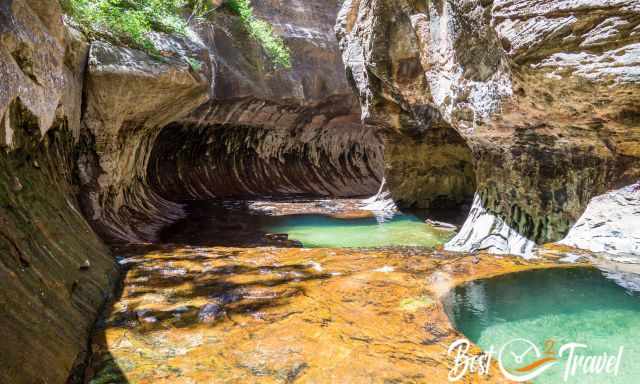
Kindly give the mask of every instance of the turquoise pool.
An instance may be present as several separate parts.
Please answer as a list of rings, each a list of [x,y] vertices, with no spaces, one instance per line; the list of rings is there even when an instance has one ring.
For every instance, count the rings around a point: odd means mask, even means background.
[[[374,217],[368,218],[344,219],[321,215],[300,215],[278,216],[269,217],[262,225],[262,231],[273,233],[288,233],[290,239],[298,240],[306,247],[310,248],[327,247],[375,247],[398,246],[415,246],[434,247],[445,242],[453,236],[452,232],[437,230],[416,217],[408,214],[402,214],[379,223]]]
[[[445,300],[445,307],[454,326],[468,338],[486,351],[494,351],[494,361],[498,362],[499,351],[503,348],[503,365],[508,372],[519,377],[532,373],[536,376],[528,382],[545,383],[618,383],[631,384],[640,382],[640,298],[637,292],[628,291],[607,278],[597,269],[573,268],[530,271],[467,283],[456,288]],[[559,357],[559,350],[568,343],[579,343],[587,347],[573,347],[573,357],[569,359],[572,348],[567,347]],[[593,372],[592,368],[603,368],[611,360],[610,371]],[[532,344],[538,348],[540,354],[536,356]],[[531,364],[548,359],[538,366]],[[591,367],[585,372],[584,366]]]

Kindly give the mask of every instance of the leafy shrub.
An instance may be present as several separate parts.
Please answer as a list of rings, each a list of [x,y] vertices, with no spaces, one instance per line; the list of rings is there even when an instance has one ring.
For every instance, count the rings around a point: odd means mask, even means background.
[[[290,51],[281,38],[273,33],[272,26],[267,22],[254,17],[252,8],[250,4],[250,0],[227,0],[226,5],[231,11],[240,17],[240,19],[249,32],[258,42],[264,49],[269,58],[273,61],[276,66],[287,68],[291,68],[291,62]]]
[[[195,73],[201,71],[203,64],[200,60],[194,58],[188,57],[185,59]]]
[[[85,33],[91,36],[99,36],[115,40],[119,43],[152,52],[156,52],[156,48],[148,36],[151,31],[157,31],[181,35],[185,33],[187,25],[181,14],[184,7],[188,5],[188,1],[184,0],[61,0],[62,8],[79,23]]]
[[[158,54],[157,50],[149,36],[149,32],[156,31],[172,34],[185,35],[189,22],[183,17],[186,11],[191,11],[191,16],[203,17],[212,11],[210,1],[206,0],[60,0],[64,10],[76,20],[85,33],[91,37],[99,37],[115,41],[116,43],[141,49],[153,54]],[[291,66],[290,52],[281,38],[275,35],[269,23],[254,16],[249,0],[227,0],[226,5],[234,13],[238,15],[243,25],[264,49],[267,54],[276,66],[287,68]]]

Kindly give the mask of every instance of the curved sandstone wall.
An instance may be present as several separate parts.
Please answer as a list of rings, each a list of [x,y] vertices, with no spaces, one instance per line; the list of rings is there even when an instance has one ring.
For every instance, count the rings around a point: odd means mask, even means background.
[[[118,275],[113,258],[87,221],[106,239],[129,242],[154,241],[159,228],[184,216],[182,200],[265,195],[300,194],[347,196],[376,193],[384,171],[395,200],[407,206],[431,207],[460,205],[476,195],[469,219],[449,248],[524,253],[535,243],[559,239],[582,212],[590,198],[614,186],[628,184],[640,177],[640,5],[626,0],[559,1],[393,0],[274,0],[253,2],[256,15],[269,21],[292,49],[292,69],[276,69],[232,13],[220,9],[186,37],[154,35],[164,57],[161,61],[141,52],[98,41],[90,43],[65,23],[57,0],[17,0],[0,2],[0,235],[0,329],[8,330],[0,350],[0,381],[14,383],[63,382],[80,371],[90,327]],[[332,29],[339,6],[338,41]],[[582,243],[584,235],[578,232],[572,243]],[[623,195],[637,196],[636,186]],[[600,225],[587,217],[585,226]]]
[[[83,209],[88,218],[101,235],[110,240],[136,242],[154,240],[157,230],[183,215],[182,206],[162,198],[149,187],[146,172],[149,157],[157,136],[163,126],[190,112],[208,99],[212,66],[208,51],[201,43],[184,38],[158,35],[157,39],[169,54],[161,62],[142,52],[101,42],[92,42],[89,54],[81,135],[83,141],[87,143],[78,163],[82,193]],[[196,71],[189,65],[187,58],[203,61],[202,67]]]
[[[115,260],[81,214],[74,165],[81,144],[79,138],[82,91],[88,45],[77,31],[63,25],[61,11],[57,2],[16,0],[0,3],[0,305],[0,328],[3,332],[0,347],[0,382],[20,384],[44,383],[64,383],[70,375],[81,373],[92,325],[105,300],[110,296],[117,276]]]
[[[640,62],[640,4],[626,0],[570,2],[556,0],[522,1],[489,1],[467,0],[422,2],[407,0],[345,0],[336,28],[347,68],[361,101],[364,121],[386,127],[404,135],[427,135],[431,130],[455,129],[470,149],[477,187],[477,197],[468,222],[448,248],[459,250],[489,249],[500,252],[525,253],[536,243],[559,240],[578,218],[591,198],[614,186],[630,184],[640,177]]]
[[[372,195],[381,184],[383,166],[381,138],[373,130],[364,131],[359,123],[338,119],[334,124],[319,128],[295,130],[240,126],[212,126],[198,127],[182,125],[170,125],[163,130],[154,146],[149,168],[149,179],[155,191],[168,198],[175,200],[202,200],[218,198],[243,198],[261,196],[328,196],[341,197]]]
[[[338,9],[336,0],[301,2],[292,0],[274,0],[253,3],[255,16],[269,22],[290,49],[292,65],[290,69],[274,68],[234,16],[222,11],[215,14],[210,21],[198,27],[198,32],[216,60],[216,72],[211,100],[186,117],[165,128],[158,142],[149,172],[156,188],[164,196],[193,199],[220,197],[304,195],[327,196],[354,196],[374,194],[380,186],[383,154],[382,135],[372,126],[363,127],[359,118],[359,105],[347,81],[333,28]]]
[[[336,2],[274,2],[255,7],[257,15],[269,19],[293,50],[293,68],[274,69],[263,52],[231,14],[220,10],[188,37],[153,35],[164,58],[159,61],[144,53],[98,41],[88,43],[78,32],[64,23],[58,1],[15,0],[0,3],[0,135],[2,171],[0,175],[0,274],[1,328],[7,331],[0,352],[0,381],[14,383],[63,382],[80,378],[90,329],[103,302],[113,290],[117,272],[114,259],[92,228],[107,240],[134,242],[154,240],[158,229],[184,215],[183,206],[175,201],[241,194],[303,193],[341,195],[375,193],[380,179],[382,144],[378,130],[360,125],[358,105],[348,85],[332,28],[338,7]],[[247,155],[233,163],[224,161],[234,147]],[[217,155],[200,164],[186,155],[204,155],[209,151]],[[256,179],[228,178],[229,172],[243,172]],[[167,162],[168,155],[189,161]],[[179,144],[193,145],[192,150],[182,151]],[[222,164],[228,170],[215,174]]]
[[[302,4],[292,0],[255,3],[254,13],[272,24],[291,49],[292,68],[275,68],[236,16],[221,8],[207,20],[196,25],[190,38],[155,36],[166,57],[160,62],[141,52],[98,42],[93,42],[90,49],[82,132],[90,150],[82,154],[80,164],[84,210],[103,237],[118,241],[154,241],[158,229],[184,215],[182,200],[265,195],[273,196],[290,194],[350,196],[376,193],[380,183],[382,168],[382,137],[373,126],[362,127],[357,100],[348,84],[333,28],[338,6],[336,1],[313,1]],[[196,69],[188,64],[195,59],[203,65]]]

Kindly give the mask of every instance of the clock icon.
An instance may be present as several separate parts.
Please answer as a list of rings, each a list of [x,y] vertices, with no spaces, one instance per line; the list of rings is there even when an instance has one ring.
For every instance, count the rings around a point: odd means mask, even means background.
[[[536,344],[527,339],[519,338],[511,341],[503,345],[498,356],[498,361],[499,367],[504,376],[509,379],[518,382],[522,382],[527,381],[539,376],[545,371],[558,363],[558,359],[551,356],[544,356]]]

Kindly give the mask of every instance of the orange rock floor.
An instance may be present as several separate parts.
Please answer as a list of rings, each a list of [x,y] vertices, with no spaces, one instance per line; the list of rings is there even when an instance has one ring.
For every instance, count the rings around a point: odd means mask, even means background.
[[[446,383],[451,359],[446,355],[449,344],[462,336],[450,324],[439,299],[454,286],[467,280],[536,268],[560,266],[553,253],[532,262],[516,257],[472,256],[425,250],[384,250],[253,248],[166,247],[135,251],[120,263],[129,266],[121,295],[113,304],[92,340],[93,358],[89,375],[94,377],[91,383],[176,383]],[[491,382],[503,381],[497,374],[482,379]],[[463,382],[477,382],[480,378],[469,374]]]

